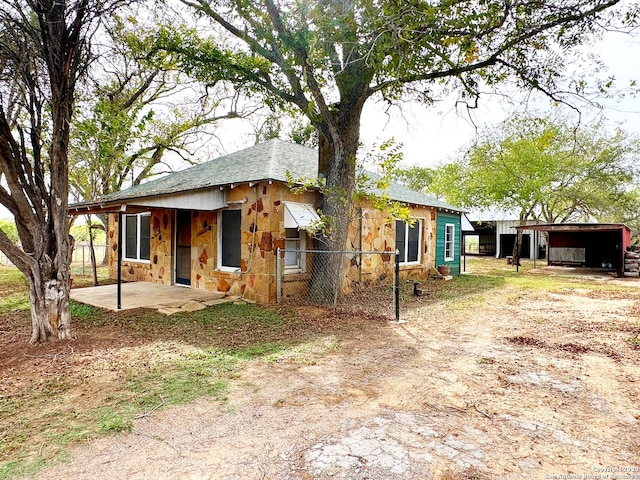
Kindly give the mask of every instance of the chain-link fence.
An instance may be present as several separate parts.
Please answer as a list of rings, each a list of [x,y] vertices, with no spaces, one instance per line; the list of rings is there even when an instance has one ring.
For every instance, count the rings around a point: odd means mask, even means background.
[[[5,266],[13,266],[13,265],[6,255],[2,252],[0,252],[0,265]]]
[[[72,263],[77,263],[90,264],[90,245],[82,243],[75,243],[73,252],[72,257]],[[93,246],[97,262],[102,263],[107,251],[107,245],[94,244]]]
[[[398,319],[399,313],[398,292],[399,284],[396,253],[389,251],[340,251],[279,249],[277,259],[277,303],[286,304],[335,307]]]
[[[83,276],[86,269],[91,269],[90,244],[76,243],[73,250],[71,263],[81,266]],[[94,245],[94,249],[96,260],[99,265],[103,263],[107,252],[107,245]],[[0,252],[0,265],[7,266],[12,266],[11,262],[3,252]]]
[[[71,263],[77,267],[78,274],[87,275],[91,272],[91,267],[90,244],[76,243],[73,250]],[[104,262],[107,251],[107,245],[93,244],[96,261],[99,267]]]

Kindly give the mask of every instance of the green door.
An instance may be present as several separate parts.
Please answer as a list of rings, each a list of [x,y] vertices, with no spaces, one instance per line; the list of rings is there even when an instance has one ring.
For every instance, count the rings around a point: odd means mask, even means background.
[[[441,213],[437,213],[436,238],[436,252],[435,267],[442,265],[449,265],[451,275],[460,275],[461,229],[461,219],[460,214]]]

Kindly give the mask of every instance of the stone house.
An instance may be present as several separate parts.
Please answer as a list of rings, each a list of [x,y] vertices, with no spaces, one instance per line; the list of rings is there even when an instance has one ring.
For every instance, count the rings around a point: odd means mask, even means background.
[[[191,288],[227,292],[263,303],[275,302],[276,296],[277,249],[307,250],[314,248],[315,241],[304,229],[318,218],[317,210],[321,201],[320,193],[312,189],[292,189],[287,180],[318,177],[318,154],[315,149],[275,139],[100,198],[94,201],[70,205],[73,214],[109,213],[108,237],[110,277],[117,278],[119,269],[122,281],[143,281],[187,286]],[[406,204],[414,221],[409,223],[394,219],[364,201],[357,205],[350,226],[347,250],[401,252],[401,278],[425,279],[431,267],[448,264],[453,275],[460,272],[461,235],[460,224],[461,210],[393,182],[386,192],[389,198]],[[282,256],[285,281],[305,283],[310,275],[309,263],[311,254],[299,255],[287,253]],[[358,266],[374,280],[377,264]],[[349,292],[349,267],[345,273],[344,291]],[[393,255],[378,255],[379,262],[393,261]]]

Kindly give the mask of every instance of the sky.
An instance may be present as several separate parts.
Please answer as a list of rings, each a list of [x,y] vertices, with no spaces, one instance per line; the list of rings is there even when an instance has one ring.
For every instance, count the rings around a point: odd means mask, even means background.
[[[474,122],[477,127],[496,125],[507,118],[513,111],[510,106],[500,103],[500,97],[486,95],[480,99],[479,108],[473,112],[473,124],[461,108],[456,111],[454,98],[446,99],[431,108],[416,104],[404,104],[402,114],[396,113],[390,116],[384,113],[384,105],[370,104],[365,107],[361,133],[361,139],[365,144],[378,143],[393,136],[395,140],[404,143],[404,165],[435,166],[451,160],[462,147],[470,144],[476,137],[477,132]],[[640,40],[621,33],[609,33],[593,48],[606,66],[609,74],[615,76],[617,85],[628,86],[634,78],[640,82]],[[624,130],[640,135],[640,98],[627,96],[623,99],[600,100],[606,108],[602,110],[583,110],[583,122],[593,121],[600,113],[613,124],[621,125]],[[550,113],[553,109],[545,98],[537,103],[539,111]]]

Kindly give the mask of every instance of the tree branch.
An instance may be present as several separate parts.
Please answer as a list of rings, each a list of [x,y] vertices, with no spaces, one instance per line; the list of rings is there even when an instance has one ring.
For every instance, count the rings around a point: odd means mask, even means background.
[[[460,78],[463,74],[475,72],[500,63],[512,70],[516,67],[500,57],[505,53],[542,33],[567,24],[575,23],[588,17],[594,17],[599,13],[619,3],[621,0],[608,0],[607,2],[601,3],[586,11],[573,13],[559,17],[554,20],[545,22],[538,26],[519,33],[515,32],[515,36],[502,44],[492,53],[481,60],[469,64],[453,66],[448,62],[451,68],[434,71],[427,71],[382,82],[370,88],[370,94],[378,92],[396,84],[403,84],[454,77]],[[537,84],[536,89],[545,90]],[[517,68],[516,72],[521,73]],[[521,79],[526,80],[521,75]]]

